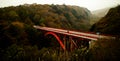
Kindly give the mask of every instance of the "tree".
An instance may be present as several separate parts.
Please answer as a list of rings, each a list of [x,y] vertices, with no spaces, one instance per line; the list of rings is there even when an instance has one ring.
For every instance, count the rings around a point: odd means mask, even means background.
[[[35,24],[39,25],[37,24],[40,24],[40,15],[36,14],[35,13],[34,19],[33,17]]]
[[[9,20],[18,20],[19,19],[19,15],[14,11],[12,10],[8,12],[8,16]]]

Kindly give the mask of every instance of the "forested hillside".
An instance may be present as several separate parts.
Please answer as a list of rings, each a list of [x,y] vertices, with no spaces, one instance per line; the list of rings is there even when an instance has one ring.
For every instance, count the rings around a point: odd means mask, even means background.
[[[34,61],[43,60],[43,59],[47,61],[49,60],[52,61],[57,60],[59,59],[55,59],[58,55],[51,56],[51,54],[57,54],[53,52],[56,51],[51,49],[52,53],[48,54],[45,53],[49,50],[44,47],[48,47],[51,48],[51,41],[53,41],[56,39],[50,40],[46,39],[44,36],[43,32],[39,30],[33,28],[33,25],[47,26],[48,27],[61,28],[75,30],[81,30],[88,31],[88,30],[90,26],[89,22],[91,14],[90,11],[85,8],[76,6],[62,5],[53,5],[55,4],[49,5],[31,4],[32,5],[26,4],[25,5],[6,7],[4,8],[0,8],[0,61]],[[53,44],[54,46],[59,45],[57,44]],[[47,55],[44,55],[45,54]],[[53,59],[55,60],[52,60]]]
[[[94,43],[94,45],[92,49],[91,50],[92,53],[90,54],[94,56],[91,56],[91,58],[92,60],[90,61],[118,61],[120,60],[119,57],[120,59],[120,54],[119,50],[120,52],[120,46],[119,48],[120,42],[120,5],[116,6],[118,7],[114,7],[109,10],[106,16],[105,16],[92,26],[91,31],[98,32],[101,34],[108,34],[106,35],[111,36],[115,38],[110,38],[110,37],[107,39],[100,39]]]
[[[118,35],[120,35],[120,5],[114,8],[112,8],[108,11],[107,15],[100,20],[92,26],[91,31],[99,32],[105,34]]]
[[[63,28],[69,29],[82,30],[88,30],[89,22],[91,14],[86,8],[84,8],[76,6],[59,5],[39,5],[35,4],[29,5],[30,4],[26,4],[24,5],[23,5],[15,7],[11,7],[1,8],[0,11],[1,15],[0,13],[0,19],[3,20],[14,22],[17,21],[21,22],[25,24],[30,24],[30,25],[34,24],[44,26],[50,27]]]

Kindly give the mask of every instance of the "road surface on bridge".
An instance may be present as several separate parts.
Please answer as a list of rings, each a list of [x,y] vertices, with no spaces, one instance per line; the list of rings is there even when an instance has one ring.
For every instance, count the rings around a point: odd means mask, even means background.
[[[100,38],[105,38],[109,36],[100,35],[88,33],[83,32],[79,32],[68,30],[60,29],[47,27],[43,27],[34,25],[33,27],[37,29],[48,31],[58,33],[67,35],[72,36],[83,38],[93,40],[98,40]]]

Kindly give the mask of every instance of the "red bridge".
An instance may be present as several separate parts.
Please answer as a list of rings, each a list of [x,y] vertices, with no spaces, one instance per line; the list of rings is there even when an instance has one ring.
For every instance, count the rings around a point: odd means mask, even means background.
[[[62,49],[66,50],[65,43],[65,42],[60,39],[57,35],[56,33],[63,34],[63,35],[72,36],[70,37],[71,41],[70,43],[71,43],[70,47],[71,45],[70,49],[71,49],[74,47],[72,46],[77,47],[77,45],[75,41],[73,41],[71,37],[75,37],[82,38],[89,40],[98,40],[100,38],[104,38],[108,36],[94,34],[82,32],[71,31],[69,30],[59,29],[47,27],[43,27],[34,25],[33,27],[37,29],[44,30],[44,31],[48,31],[45,35],[51,34],[52,35],[57,39],[59,43],[62,48]],[[64,39],[63,38],[63,40],[64,40]],[[89,41],[88,42],[89,44]],[[63,42],[64,42],[64,43],[63,44]]]

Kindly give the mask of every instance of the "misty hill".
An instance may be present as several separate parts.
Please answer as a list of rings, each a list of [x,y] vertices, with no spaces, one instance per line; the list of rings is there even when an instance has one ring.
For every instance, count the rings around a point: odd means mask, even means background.
[[[91,20],[90,21],[91,26],[92,25],[97,22],[103,17],[106,15],[110,8],[106,8],[97,10],[91,12],[92,14]]]
[[[120,5],[114,8],[111,8],[108,12],[106,16],[105,16],[99,21],[92,26],[91,30],[96,32],[100,32],[106,34],[116,35],[120,35]]]
[[[105,8],[93,11],[91,13],[96,16],[100,17],[104,17],[108,12],[110,8],[109,6],[109,8]]]
[[[95,24],[95,23],[101,19],[102,18],[92,14],[90,22],[91,25]]]

